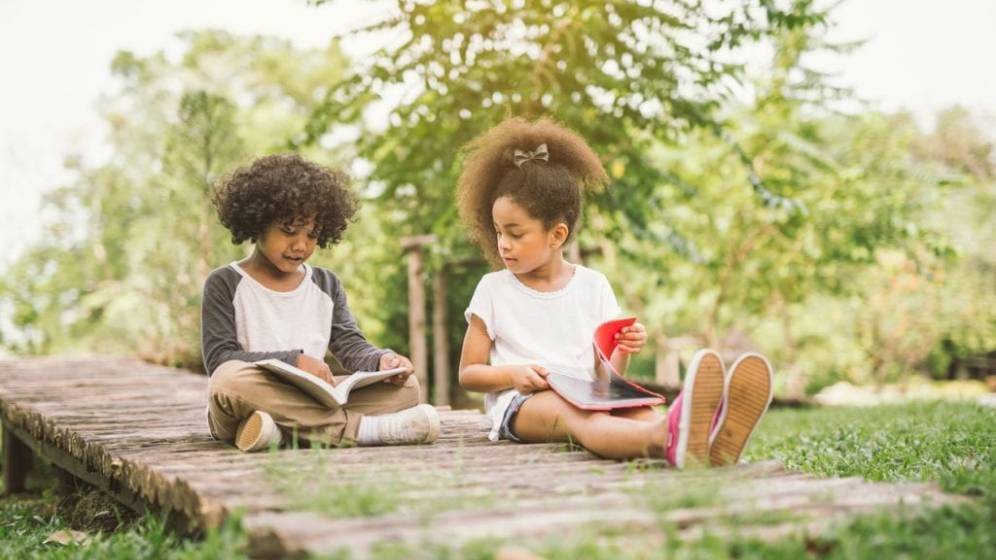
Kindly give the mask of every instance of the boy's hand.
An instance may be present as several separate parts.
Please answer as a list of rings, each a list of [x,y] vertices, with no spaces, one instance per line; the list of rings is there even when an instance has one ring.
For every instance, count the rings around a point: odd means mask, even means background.
[[[527,394],[548,389],[549,386],[545,378],[548,374],[547,369],[541,366],[535,365],[529,365],[525,366],[516,366],[511,374],[512,378],[513,388],[522,394]]]
[[[411,361],[406,357],[390,352],[381,356],[379,364],[379,371],[401,367],[405,367],[407,371],[385,379],[383,383],[390,383],[400,387],[405,384],[407,380],[414,372],[414,367]]]
[[[295,366],[325,381],[331,385],[336,386],[335,380],[328,365],[323,361],[318,360],[302,353],[298,355]]]
[[[646,343],[647,336],[645,327],[641,323],[637,322],[632,325],[624,328],[614,336],[618,343],[617,349],[622,353],[631,354],[639,352]]]

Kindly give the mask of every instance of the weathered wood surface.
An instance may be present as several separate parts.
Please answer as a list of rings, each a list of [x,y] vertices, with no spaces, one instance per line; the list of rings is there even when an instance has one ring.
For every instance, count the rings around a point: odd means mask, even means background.
[[[30,448],[135,507],[145,504],[176,513],[194,528],[218,527],[231,512],[241,511],[254,555],[267,556],[333,552],[343,547],[362,559],[381,542],[458,544],[480,537],[566,536],[589,527],[639,532],[645,538],[664,538],[667,532],[691,536],[732,530],[770,538],[801,529],[814,530],[854,513],[904,504],[938,504],[958,500],[927,484],[873,484],[857,478],[822,478],[786,471],[775,462],[679,473],[665,468],[662,461],[614,462],[560,445],[493,443],[486,441],[488,423],[480,413],[442,410],[443,434],[435,445],[324,450],[284,450],[274,454],[244,454],[211,438],[205,426],[206,377],[126,359],[37,359],[0,362],[0,415],[6,431],[23,440]],[[310,507],[307,498],[334,491],[337,485],[349,489],[383,488],[397,504],[392,511],[372,517],[346,517]]]

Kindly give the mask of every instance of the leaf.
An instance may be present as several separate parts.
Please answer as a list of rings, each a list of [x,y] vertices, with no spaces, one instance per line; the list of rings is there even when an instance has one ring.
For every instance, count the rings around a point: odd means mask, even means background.
[[[89,535],[85,532],[72,530],[59,530],[52,533],[43,541],[43,544],[54,543],[61,545],[76,544],[83,544],[89,539]]]

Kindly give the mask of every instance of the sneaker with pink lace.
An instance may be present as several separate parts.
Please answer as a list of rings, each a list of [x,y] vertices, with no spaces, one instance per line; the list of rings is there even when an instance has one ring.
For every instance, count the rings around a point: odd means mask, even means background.
[[[683,389],[668,411],[668,440],[665,454],[668,461],[677,468],[684,468],[692,464],[704,466],[709,464],[709,438],[714,417],[723,396],[724,382],[724,366],[718,354],[714,350],[702,349],[695,354],[686,372]]]

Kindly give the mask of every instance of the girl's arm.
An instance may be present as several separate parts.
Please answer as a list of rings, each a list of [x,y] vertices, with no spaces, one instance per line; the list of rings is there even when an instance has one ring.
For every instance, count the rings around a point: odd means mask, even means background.
[[[610,361],[617,372],[621,375],[625,374],[630,360],[630,355],[639,351],[644,345],[646,341],[646,332],[645,327],[638,322],[621,330],[617,337],[618,345],[613,352]]]
[[[478,392],[495,392],[513,388],[522,393],[528,393],[549,388],[544,378],[547,373],[545,368],[535,365],[518,365],[492,366],[488,364],[492,343],[483,321],[475,315],[471,316],[463,344],[459,369],[459,383],[465,389]]]

